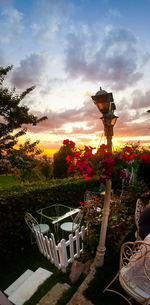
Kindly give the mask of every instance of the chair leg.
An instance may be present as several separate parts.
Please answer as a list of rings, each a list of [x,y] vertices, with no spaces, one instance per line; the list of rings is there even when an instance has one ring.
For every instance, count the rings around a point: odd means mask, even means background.
[[[124,295],[117,291],[109,288],[115,281],[119,276],[119,271],[114,278],[112,280],[103,291],[104,294],[107,290],[108,291],[114,293],[120,296],[126,300],[129,305],[133,305],[132,304],[130,301],[131,298],[127,299]]]
[[[104,291],[108,291],[116,294],[120,296],[126,300],[129,305],[133,305],[132,304],[130,301],[130,299],[128,299],[122,294],[117,291],[111,289],[108,289]]]
[[[119,274],[119,271],[114,278],[112,280],[106,287],[103,291],[103,293],[114,283],[112,282],[116,282],[114,281],[118,278]]]

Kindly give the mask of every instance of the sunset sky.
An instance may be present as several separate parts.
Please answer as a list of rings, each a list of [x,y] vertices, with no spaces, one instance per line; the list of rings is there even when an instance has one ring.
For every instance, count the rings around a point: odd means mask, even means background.
[[[33,113],[40,117],[46,115],[49,119],[34,127],[30,127],[26,137],[32,140],[40,140],[40,147],[45,148],[45,152],[51,155],[62,145],[63,140],[68,138],[74,141],[79,145],[98,145],[105,141],[103,133],[103,127],[98,110],[90,97],[98,91],[100,86],[108,92],[112,92],[117,109],[115,113],[119,118],[114,129],[114,144],[123,142],[138,141],[146,143],[150,143],[150,113],[146,113],[150,106],[150,0],[38,0],[0,0],[0,66],[5,66],[13,64],[13,70],[8,74],[7,83],[11,88],[15,86],[18,93],[33,85],[37,86],[35,90],[23,100]]]

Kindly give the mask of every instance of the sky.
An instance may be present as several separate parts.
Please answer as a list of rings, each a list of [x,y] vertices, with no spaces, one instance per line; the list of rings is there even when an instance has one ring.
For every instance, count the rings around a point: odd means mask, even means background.
[[[84,145],[98,145],[105,143],[104,130],[99,111],[93,102],[91,96],[96,94],[100,87],[107,92],[112,92],[116,106],[115,114],[119,117],[114,129],[113,145],[128,142],[140,141],[146,145],[150,143],[150,114],[146,112],[150,107],[150,0],[27,0],[0,0],[0,66],[14,65],[7,77],[7,84],[12,88],[16,87],[16,92],[20,93],[33,85],[37,87],[21,102],[30,108],[30,112],[40,117],[47,115],[48,119],[35,126],[28,126],[28,132],[21,140],[29,139],[33,141],[40,140],[39,146],[49,155],[53,155],[60,147],[64,139],[69,139],[76,142],[77,146]]]

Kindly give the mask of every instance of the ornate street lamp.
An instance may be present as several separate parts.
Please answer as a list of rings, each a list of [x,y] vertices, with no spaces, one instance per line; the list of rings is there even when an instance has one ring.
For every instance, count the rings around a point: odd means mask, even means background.
[[[114,102],[112,93],[108,93],[105,91],[100,87],[100,91],[97,92],[95,96],[91,96],[94,102],[97,106],[102,115],[101,119],[104,125],[104,132],[107,140],[108,150],[110,152],[112,152],[112,144],[113,128],[116,122],[118,117],[114,115],[114,111],[116,107]],[[99,267],[103,265],[104,263],[104,257],[106,248],[105,246],[106,236],[108,221],[110,207],[111,191],[111,181],[109,178],[106,182],[105,194],[104,203],[103,216],[102,220],[100,236],[99,243],[97,249],[96,255],[94,260],[93,267]]]

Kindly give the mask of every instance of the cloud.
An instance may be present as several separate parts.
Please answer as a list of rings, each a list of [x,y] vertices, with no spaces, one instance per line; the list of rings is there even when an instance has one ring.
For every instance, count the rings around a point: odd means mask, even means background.
[[[104,128],[102,122],[99,118],[100,114],[95,106],[92,101],[90,97],[85,99],[83,106],[78,109],[70,109],[65,111],[57,112],[49,110],[43,113],[39,112],[35,114],[39,117],[45,114],[48,118],[48,120],[42,122],[35,127],[31,126],[30,131],[34,133],[45,133],[50,135],[61,136],[64,138],[68,137],[72,138],[74,137],[80,139],[86,135],[90,138],[93,136],[95,137],[99,136],[104,133]],[[150,135],[150,128],[149,130],[150,122],[150,116],[143,108],[143,112],[139,109],[132,109],[129,107],[127,107],[122,110],[121,105],[118,107],[116,112],[119,117],[116,124],[114,128],[114,135],[119,137],[124,136],[132,137],[133,136],[137,136]],[[127,104],[124,98],[123,103]]]
[[[6,65],[6,59],[4,51],[1,49],[0,50],[0,66],[2,66]]]
[[[20,63],[20,64],[17,68],[13,70],[12,77],[12,82],[15,87],[24,88],[28,86],[30,86],[40,84],[41,79],[43,75],[44,74],[48,59],[48,55],[47,57],[46,54],[36,54],[34,53],[32,54],[26,58],[21,60]]]
[[[81,33],[80,35],[76,35],[75,33],[69,34],[67,40],[65,66],[68,76],[71,76],[72,78],[81,77],[85,80],[94,81],[98,81],[105,82],[105,84],[111,83],[111,88],[119,90],[125,89],[129,86],[136,84],[137,81],[142,78],[142,73],[137,71],[138,66],[137,59],[137,51],[136,47],[137,41],[135,36],[130,31],[123,29],[116,29],[112,28],[106,33],[101,45],[98,48],[92,37],[91,38],[90,44],[88,40],[88,47],[87,44],[87,38],[85,34]],[[99,40],[98,34],[96,39]]]
[[[1,13],[0,28],[0,41],[3,43],[8,43],[12,40],[18,39],[24,28],[22,24],[23,14],[16,9],[11,7],[7,7],[9,8],[4,8]]]
[[[143,91],[138,90],[134,90],[132,96],[132,103],[130,107],[132,109],[136,109],[147,108],[147,110],[150,106],[150,90],[144,93],[141,92]]]
[[[61,31],[65,27],[69,17],[74,7],[73,3],[66,0],[56,0],[58,1],[50,0],[52,1],[46,0],[42,0],[44,1],[37,1],[35,9],[35,17],[33,21],[31,26],[33,34],[33,37],[39,42],[49,43],[54,38],[57,33]]]

